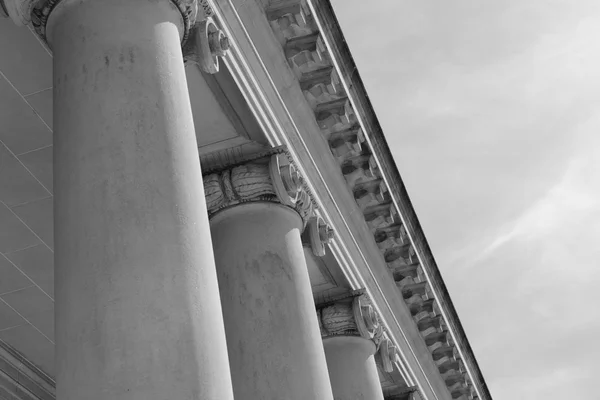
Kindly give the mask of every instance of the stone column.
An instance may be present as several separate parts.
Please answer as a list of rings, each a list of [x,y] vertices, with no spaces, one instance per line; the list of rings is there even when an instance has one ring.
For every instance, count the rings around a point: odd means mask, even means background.
[[[311,214],[311,200],[303,188],[297,173],[283,153],[253,159],[235,167],[206,176],[204,181],[211,221],[215,257],[223,309],[235,398],[247,400],[285,399],[290,400],[333,400],[301,239],[301,233]]]
[[[352,400],[359,399],[380,400],[384,399],[374,356],[379,347],[383,342],[387,347],[387,339],[383,338],[383,331],[376,314],[364,294],[356,297],[342,300],[317,311],[320,319],[324,346],[333,393],[336,400]]]
[[[89,399],[96,400],[233,399],[224,329],[196,141],[181,47],[197,17],[197,5],[194,0],[57,0],[35,2],[33,23],[54,51],[54,131],[56,367],[57,398],[61,400]],[[26,16],[34,2],[12,0],[12,17]]]

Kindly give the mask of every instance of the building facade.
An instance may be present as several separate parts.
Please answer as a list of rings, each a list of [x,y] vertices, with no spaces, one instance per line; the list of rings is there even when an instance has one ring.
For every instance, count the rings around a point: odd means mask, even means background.
[[[27,162],[28,151],[15,150],[29,133],[2,133],[5,163],[24,167],[49,194],[33,196],[17,173],[1,179],[2,205],[34,235],[54,261],[52,290],[16,255],[36,246],[16,240],[16,228],[5,222],[0,244],[8,272],[0,296],[7,315],[17,314],[19,323],[0,325],[0,399],[235,399],[346,400],[357,399],[492,400],[414,211],[329,1],[309,0],[0,0],[5,17],[0,24],[19,44],[24,34],[52,58],[52,123],[52,141],[51,188]],[[13,58],[0,64],[0,71],[12,90],[43,119],[32,98],[38,93],[25,87],[35,73],[14,67],[20,56],[5,39],[1,53]],[[46,238],[18,207],[48,201],[53,227]],[[50,344],[42,350],[24,327],[42,335]],[[52,329],[40,322],[51,315]],[[42,301],[26,291],[40,290]],[[0,105],[10,107],[8,94]]]

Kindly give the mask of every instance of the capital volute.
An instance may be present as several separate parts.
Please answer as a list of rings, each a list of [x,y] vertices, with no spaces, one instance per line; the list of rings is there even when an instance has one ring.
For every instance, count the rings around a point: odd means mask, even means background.
[[[395,363],[398,357],[398,352],[397,348],[389,338],[383,338],[379,346],[378,352],[381,359],[383,368],[385,372],[393,372]]]
[[[229,41],[222,30],[218,28],[213,19],[214,12],[207,0],[170,0],[181,13],[184,26],[182,37],[182,41],[186,61],[197,63],[206,73],[214,73],[218,71],[218,58],[223,57],[229,48]],[[43,40],[47,41],[46,34],[46,25],[51,13],[60,2],[69,0],[0,0],[0,13],[10,17],[17,26],[32,25]]]
[[[306,227],[314,214],[315,207],[313,199],[297,168],[284,148],[275,148],[262,153],[247,157],[242,160],[238,160],[230,165],[220,167],[206,172],[203,178],[206,203],[210,218],[224,208],[243,203],[258,201],[279,203],[295,210],[300,215]]]
[[[318,311],[322,329],[322,334],[324,337],[335,336],[359,336],[369,340],[373,340],[377,345],[383,331],[378,315],[369,301],[366,295],[362,294],[351,299],[351,301],[341,301],[325,307]]]
[[[230,46],[229,39],[225,34],[217,25],[211,17],[207,18],[195,24],[190,30],[189,35],[183,46],[184,61],[195,64],[203,71],[212,74],[219,72],[219,59],[225,56]]]
[[[16,25],[21,26],[29,24],[31,20],[31,12],[35,3],[35,0],[0,0],[0,12],[3,16],[11,18],[11,19]]]
[[[330,242],[334,236],[334,230],[319,216],[315,216],[310,218],[302,235],[302,239],[303,245],[310,248],[315,256],[322,257],[326,254],[326,244]]]

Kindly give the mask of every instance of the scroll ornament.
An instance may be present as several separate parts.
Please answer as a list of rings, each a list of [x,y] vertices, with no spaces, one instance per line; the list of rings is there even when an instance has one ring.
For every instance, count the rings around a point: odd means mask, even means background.
[[[62,0],[0,0],[0,4],[7,11],[8,15],[16,25],[20,26],[29,25],[37,16],[39,20],[34,22],[42,22],[44,26],[50,13]],[[181,11],[186,27],[186,32],[195,23],[198,16],[198,9],[199,5],[203,9],[205,16],[210,17],[213,13],[207,0],[170,0]]]
[[[340,302],[324,308],[320,311],[320,317],[322,321],[322,332],[324,336],[334,336],[338,335],[359,336],[378,342],[383,333],[383,329],[375,311],[365,295],[361,295],[353,298],[352,302]]]
[[[184,25],[182,42],[185,61],[194,62],[205,72],[215,74],[219,69],[219,58],[224,57],[229,48],[229,40],[213,20],[214,12],[208,0],[170,0],[181,13]],[[61,0],[0,0],[0,8],[17,26],[32,25],[41,38],[46,41],[46,26],[49,17]]]
[[[391,340],[384,333],[384,328],[380,322],[377,314],[366,295],[363,294],[356,297],[350,302],[339,302],[318,311],[319,326],[323,337],[336,336],[358,336],[371,340],[376,344],[383,369],[387,372],[392,372],[398,356],[398,350]]]
[[[333,240],[334,234],[333,230],[320,216],[313,216],[309,221],[302,235],[302,241],[304,246],[311,248],[314,255],[318,257],[323,257],[326,253],[326,249],[325,245]]]
[[[390,339],[384,338],[380,344],[378,351],[381,358],[384,371],[388,372],[392,372],[394,369],[394,365],[398,357],[398,352],[397,348]]]
[[[306,226],[314,211],[314,202],[295,165],[288,160],[286,154],[279,153],[249,161],[245,163],[204,176],[204,186],[207,208],[210,216],[226,207],[247,202],[258,201],[276,202],[295,209],[301,216]]]

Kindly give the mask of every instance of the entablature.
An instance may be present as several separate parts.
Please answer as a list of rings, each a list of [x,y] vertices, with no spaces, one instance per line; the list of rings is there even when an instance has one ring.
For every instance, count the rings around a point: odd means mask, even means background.
[[[314,194],[321,215],[337,234],[329,246],[345,276],[347,289],[354,290],[365,287],[390,336],[399,349],[401,356],[399,366],[408,384],[418,386],[425,399],[491,399],[407,194],[329,2],[325,0],[282,0],[247,2],[239,0],[227,0],[213,3],[216,18],[232,40],[232,50],[226,60],[246,82],[247,90],[260,112],[262,125],[272,146],[286,145]]]

